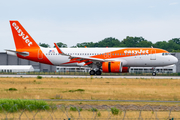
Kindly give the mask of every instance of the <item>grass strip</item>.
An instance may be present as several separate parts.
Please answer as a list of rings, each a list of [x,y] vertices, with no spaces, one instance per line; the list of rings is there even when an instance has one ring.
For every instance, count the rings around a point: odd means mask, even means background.
[[[5,112],[3,111],[10,112],[17,112],[21,110],[33,111],[36,110],[46,110],[50,109],[50,108],[47,102],[43,101],[32,100],[16,99],[0,99],[0,112]]]

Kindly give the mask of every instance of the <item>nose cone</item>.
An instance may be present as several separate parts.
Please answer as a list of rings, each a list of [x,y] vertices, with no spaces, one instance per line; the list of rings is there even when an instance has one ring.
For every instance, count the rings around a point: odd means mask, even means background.
[[[173,57],[171,61],[172,61],[173,64],[175,64],[179,61],[178,60],[176,57],[172,56]]]

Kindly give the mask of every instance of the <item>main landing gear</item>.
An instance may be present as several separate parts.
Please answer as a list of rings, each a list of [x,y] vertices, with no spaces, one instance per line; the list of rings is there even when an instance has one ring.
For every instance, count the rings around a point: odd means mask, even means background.
[[[152,76],[156,76],[156,72],[154,72],[153,71]]]
[[[96,75],[94,74],[99,75],[103,74],[102,73],[101,70],[96,70],[98,71],[92,70],[90,70],[89,74],[92,75]]]

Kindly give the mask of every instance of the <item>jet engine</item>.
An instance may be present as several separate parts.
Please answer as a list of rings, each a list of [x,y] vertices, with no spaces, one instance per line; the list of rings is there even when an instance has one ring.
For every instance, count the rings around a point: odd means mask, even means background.
[[[102,65],[102,71],[106,73],[110,73],[108,72],[114,73],[118,73],[122,72],[122,62],[118,61],[114,61],[110,62],[103,62]]]

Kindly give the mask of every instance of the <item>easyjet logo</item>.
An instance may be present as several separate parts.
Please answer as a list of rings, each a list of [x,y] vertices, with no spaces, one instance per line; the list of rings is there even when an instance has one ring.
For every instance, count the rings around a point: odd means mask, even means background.
[[[14,22],[13,21],[12,25],[16,30],[18,33],[18,35],[22,37],[22,38],[25,42],[26,43],[27,43],[29,47],[30,45],[31,47],[32,43],[28,38],[30,37],[27,35],[26,36],[20,28],[19,30],[19,26]]]
[[[136,54],[148,54],[149,52],[149,50],[144,50],[140,49],[142,50],[125,50],[124,52],[125,54],[129,53]]]

